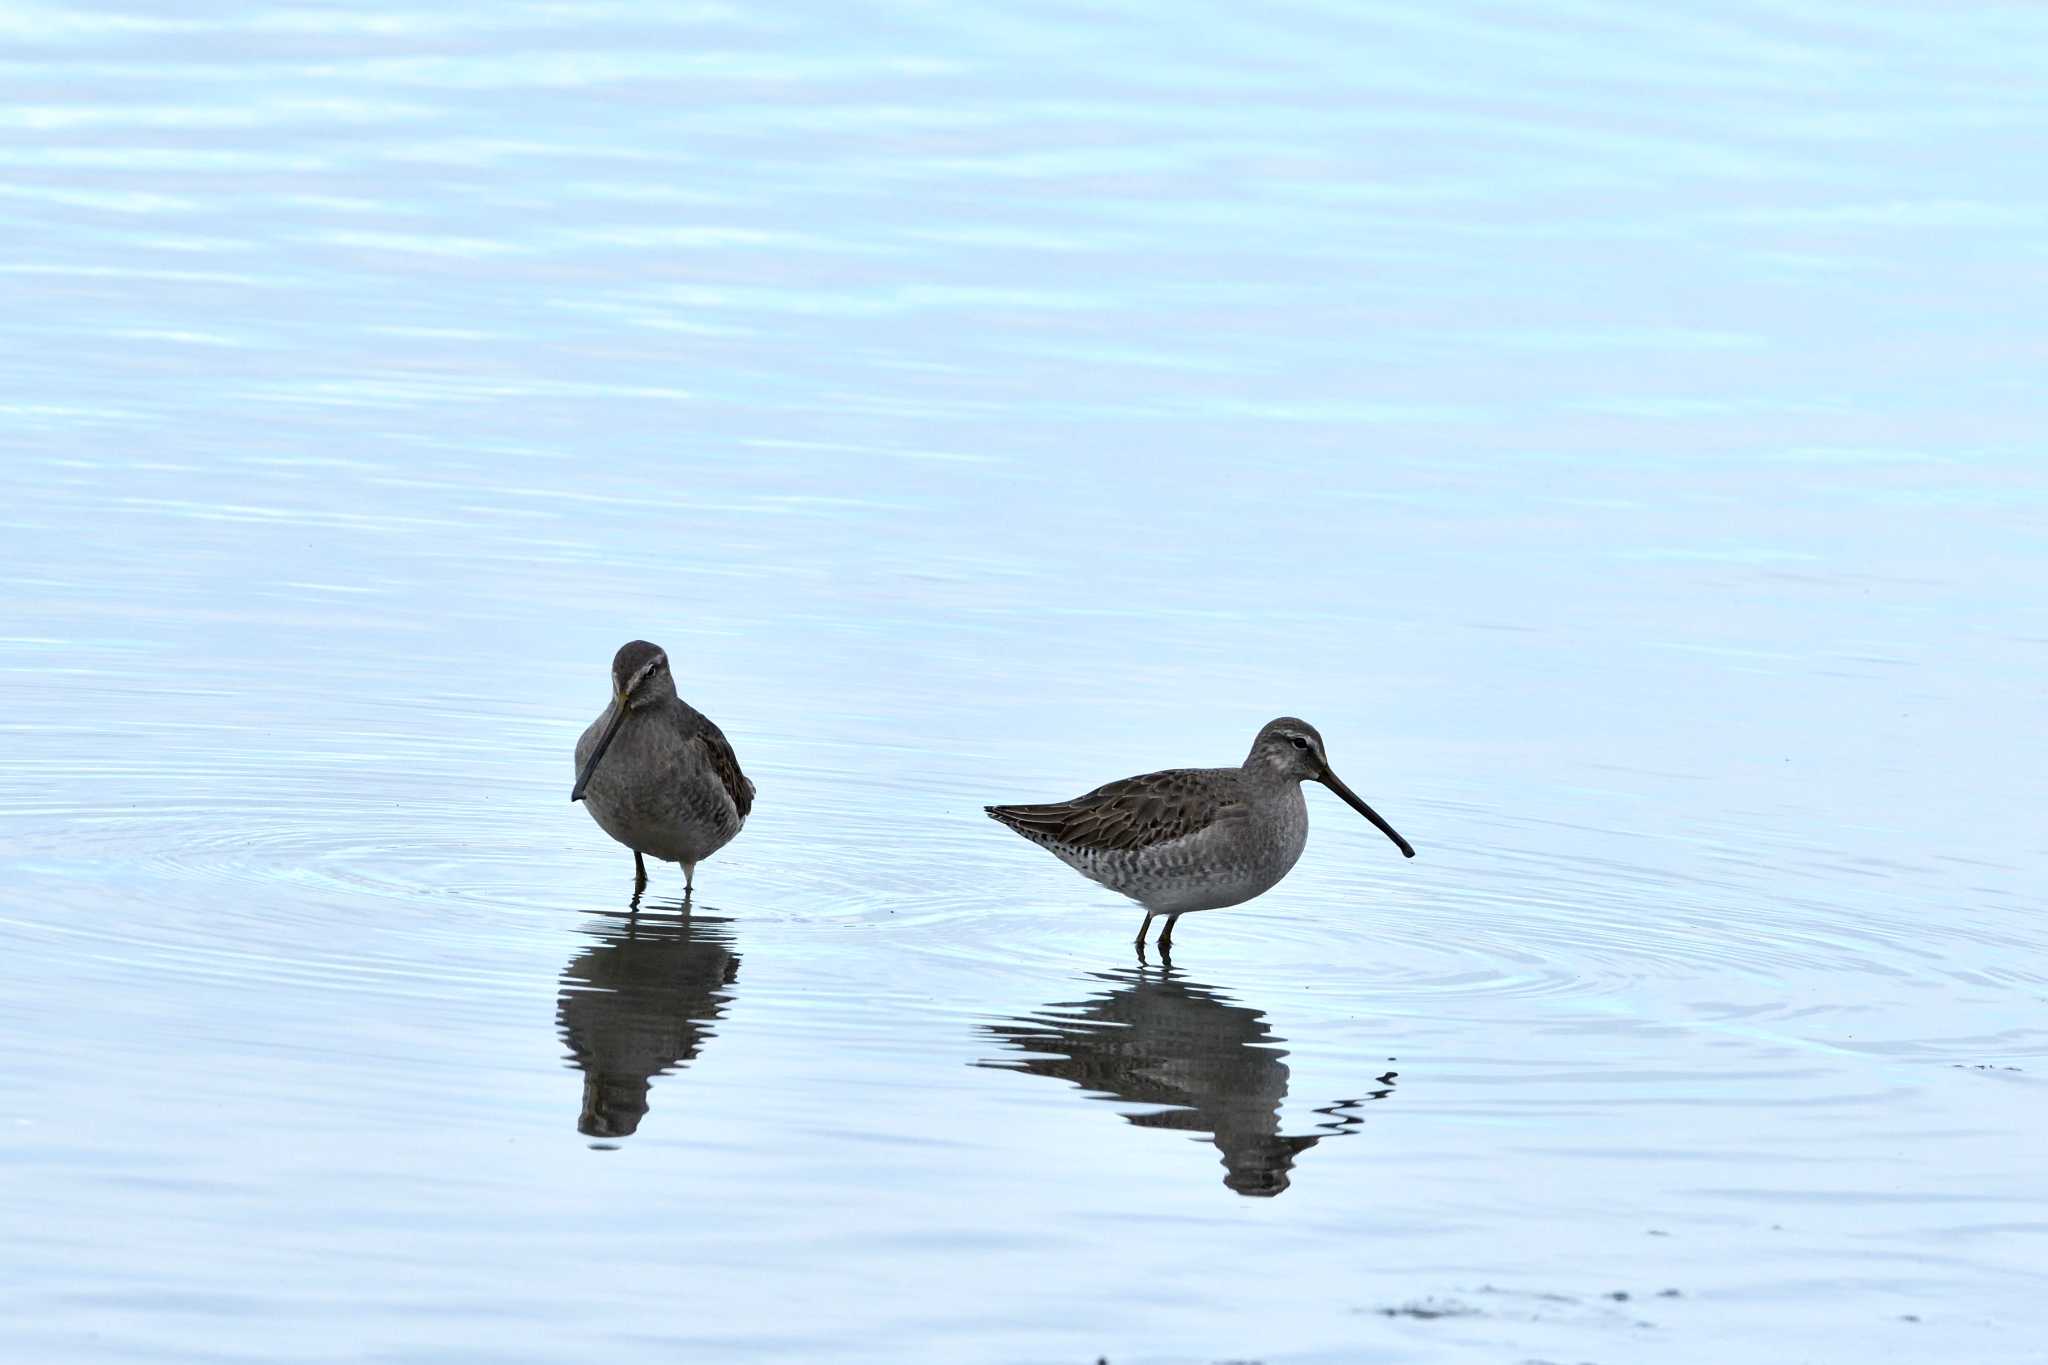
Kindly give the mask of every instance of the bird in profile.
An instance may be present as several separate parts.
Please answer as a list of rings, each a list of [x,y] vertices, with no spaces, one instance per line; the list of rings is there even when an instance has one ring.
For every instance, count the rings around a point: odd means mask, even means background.
[[[1300,786],[1305,780],[1323,783],[1383,832],[1409,858],[1414,847],[1332,772],[1320,733],[1305,721],[1285,716],[1265,724],[1239,767],[1167,770],[1115,781],[1069,801],[984,807],[988,815],[1093,880],[1139,903],[1146,910],[1135,943],[1142,955],[1152,918],[1168,917],[1157,946],[1169,951],[1175,924],[1182,914],[1237,905],[1268,891],[1290,871],[1304,850],[1308,809]]]
[[[582,801],[601,829],[634,851],[637,887],[645,888],[647,877],[643,854],[683,865],[687,891],[693,888],[695,866],[737,836],[751,809],[756,788],[741,770],[732,747],[716,724],[678,697],[666,652],[649,642],[634,640],[619,648],[612,663],[613,700],[581,736],[576,747],[577,778],[570,799]]]

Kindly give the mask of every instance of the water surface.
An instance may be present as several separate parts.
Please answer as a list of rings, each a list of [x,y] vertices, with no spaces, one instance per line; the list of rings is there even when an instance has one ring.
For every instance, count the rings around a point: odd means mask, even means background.
[[[15,1038],[0,1078],[0,1346],[19,1359],[1487,1361],[2030,1359],[2048,1322],[2048,1012],[2044,345],[2048,18],[2032,7],[1334,5],[422,6],[0,7],[0,442],[1,983]],[[1057,798],[1150,767],[1235,762],[1261,721],[1287,712],[1318,723],[1345,778],[1419,846],[1413,863],[1321,791],[1302,865],[1256,905],[1183,921],[1172,966],[1133,960],[1131,910],[980,816],[984,801]],[[604,703],[609,653],[634,635],[667,645],[685,695],[721,722],[761,790],[755,816],[684,907],[673,868],[632,908],[630,859],[567,801],[574,738]]]

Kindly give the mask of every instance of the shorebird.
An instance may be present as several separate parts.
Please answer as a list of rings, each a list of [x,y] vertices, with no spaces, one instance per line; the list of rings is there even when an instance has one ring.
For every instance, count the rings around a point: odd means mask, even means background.
[[[1146,912],[1135,942],[1141,954],[1152,918],[1168,916],[1157,946],[1169,950],[1175,924],[1181,914],[1236,905],[1262,894],[1280,881],[1298,860],[1307,839],[1307,810],[1300,783],[1321,781],[1383,832],[1409,858],[1414,848],[1331,771],[1320,732],[1304,721],[1286,716],[1264,725],[1240,767],[1166,770],[1115,781],[1069,801],[1045,804],[988,806],[985,813],[1093,880],[1139,903]]]
[[[683,864],[687,891],[693,889],[695,865],[728,843],[741,829],[751,809],[755,788],[741,771],[732,747],[717,725],[678,697],[664,650],[637,639],[620,647],[612,663],[613,700],[580,737],[576,749],[578,776],[570,800],[581,800],[602,829],[635,852],[636,884],[644,889],[647,877],[643,854]]]

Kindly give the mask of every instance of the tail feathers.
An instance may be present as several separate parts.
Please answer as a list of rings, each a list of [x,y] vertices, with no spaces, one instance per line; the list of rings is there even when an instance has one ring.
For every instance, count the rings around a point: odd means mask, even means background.
[[[1009,829],[1028,839],[1038,842],[1058,838],[1065,811],[1058,805],[1003,805],[984,807],[985,813]]]

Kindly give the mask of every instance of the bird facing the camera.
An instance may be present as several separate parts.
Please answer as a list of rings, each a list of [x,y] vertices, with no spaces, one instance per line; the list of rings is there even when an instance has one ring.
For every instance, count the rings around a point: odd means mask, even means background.
[[[576,749],[577,778],[570,799],[582,801],[601,829],[634,851],[637,886],[644,888],[647,878],[643,854],[683,865],[687,892],[694,887],[694,867],[736,837],[751,810],[756,788],[740,769],[734,750],[718,726],[678,696],[665,650],[637,639],[619,648],[612,663],[612,701],[580,737]]]

